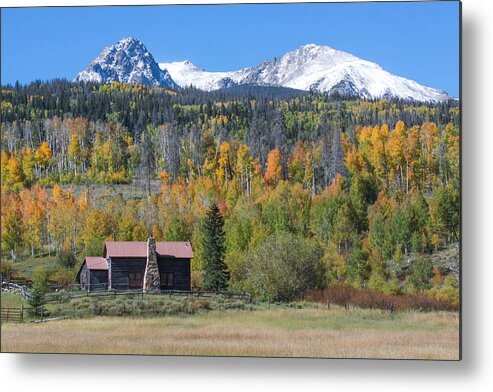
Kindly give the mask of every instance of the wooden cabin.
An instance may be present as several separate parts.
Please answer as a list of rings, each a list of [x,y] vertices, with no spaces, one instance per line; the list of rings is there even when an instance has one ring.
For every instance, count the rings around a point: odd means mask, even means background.
[[[124,242],[106,241],[102,257],[86,257],[77,276],[77,281],[83,289],[94,290],[143,290],[147,292],[153,292],[171,290],[182,290],[187,291],[191,290],[191,274],[190,265],[193,254],[190,242],[156,242],[152,236],[147,242]]]

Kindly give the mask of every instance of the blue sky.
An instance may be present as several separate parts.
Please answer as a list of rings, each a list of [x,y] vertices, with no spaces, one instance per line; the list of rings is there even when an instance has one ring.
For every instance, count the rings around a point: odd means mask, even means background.
[[[453,96],[459,95],[459,4],[454,1],[399,3],[349,3],[205,6],[91,7],[68,7],[17,9],[2,9],[1,45],[2,83],[27,83],[37,79],[46,80],[58,77],[71,79],[107,46],[124,37],[133,36],[141,40],[159,62],[188,60],[209,71],[226,71],[256,65],[263,60],[279,56],[304,44],[311,43],[327,45],[379,64],[389,72],[415,80],[422,84],[443,89]]]

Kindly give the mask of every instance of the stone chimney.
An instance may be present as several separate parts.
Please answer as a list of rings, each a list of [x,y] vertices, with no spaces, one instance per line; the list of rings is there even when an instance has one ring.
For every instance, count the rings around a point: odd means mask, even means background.
[[[155,237],[151,236],[147,242],[147,260],[145,272],[144,277],[143,287],[143,291],[147,293],[153,293],[160,292],[160,277],[159,270],[157,262],[156,245]]]

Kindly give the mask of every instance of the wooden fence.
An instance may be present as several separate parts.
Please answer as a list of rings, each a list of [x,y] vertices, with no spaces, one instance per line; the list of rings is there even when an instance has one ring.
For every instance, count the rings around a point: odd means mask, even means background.
[[[94,298],[115,299],[120,296],[133,297],[141,296],[143,299],[145,295],[166,295],[170,297],[175,296],[186,296],[200,298],[219,296],[223,296],[230,298],[245,300],[250,303],[252,298],[250,293],[228,292],[218,292],[220,293],[201,291],[189,291],[167,290],[156,293],[145,293],[141,290],[118,291],[114,290],[113,291],[101,292],[82,291],[72,292],[62,292],[45,294],[44,302],[49,303],[58,303],[67,302],[73,299],[87,297]]]
[[[17,308],[8,307],[6,308],[1,308],[1,322],[13,322],[22,323],[24,320],[24,309],[23,307]]]

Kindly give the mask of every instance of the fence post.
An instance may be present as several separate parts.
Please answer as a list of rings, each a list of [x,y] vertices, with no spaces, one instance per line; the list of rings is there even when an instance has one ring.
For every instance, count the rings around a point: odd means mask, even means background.
[[[24,313],[23,305],[21,305],[21,323],[23,323],[23,311]]]

